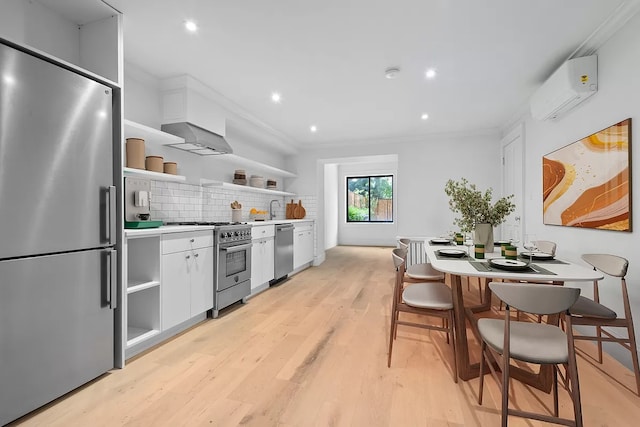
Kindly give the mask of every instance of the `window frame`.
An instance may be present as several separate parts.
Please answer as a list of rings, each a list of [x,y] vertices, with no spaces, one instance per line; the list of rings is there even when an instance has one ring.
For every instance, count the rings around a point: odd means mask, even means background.
[[[345,220],[347,224],[389,224],[394,223],[395,211],[395,174],[385,173],[386,174],[354,175],[345,175]],[[368,198],[368,212],[369,210],[368,220],[355,221],[349,219],[349,179],[362,179],[367,178],[369,183],[368,187],[369,196],[370,196],[371,182],[372,178],[391,178],[392,198],[391,197],[392,212],[391,219],[382,221],[371,221],[371,197]]]

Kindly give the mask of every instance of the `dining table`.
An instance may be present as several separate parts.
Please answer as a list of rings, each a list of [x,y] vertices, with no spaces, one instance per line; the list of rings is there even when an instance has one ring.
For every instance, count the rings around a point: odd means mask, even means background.
[[[424,243],[426,255],[433,268],[445,274],[445,281],[451,287],[453,300],[457,366],[459,378],[466,381],[478,377],[480,370],[480,362],[471,362],[467,328],[467,321],[469,321],[470,329],[480,343],[481,341],[477,327],[478,313],[491,311],[491,293],[488,283],[492,281],[546,283],[552,285],[563,285],[567,282],[590,282],[603,279],[603,275],[598,271],[581,264],[553,257],[538,259],[532,262],[524,261],[526,268],[522,266],[523,261],[512,264],[518,266],[518,270],[500,268],[496,267],[494,263],[504,264],[506,262],[500,252],[500,247],[496,246],[493,251],[485,249],[484,259],[475,259],[473,250],[438,238],[427,238]],[[513,366],[510,372],[513,377],[545,392],[550,392],[552,385],[552,366],[543,364],[536,373],[530,369]],[[464,278],[476,277],[484,283],[484,295],[479,304],[465,304],[462,282]],[[547,323],[558,324],[559,315],[546,318]],[[466,252],[462,257],[460,251]]]

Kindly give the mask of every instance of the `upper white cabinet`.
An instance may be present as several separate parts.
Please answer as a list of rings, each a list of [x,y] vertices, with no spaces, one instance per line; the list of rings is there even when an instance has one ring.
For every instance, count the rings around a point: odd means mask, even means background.
[[[115,83],[121,84],[123,79],[122,64],[122,15],[101,0],[86,0],[79,2],[52,0],[9,0],[0,2],[0,37],[19,44],[24,45],[61,60]]]

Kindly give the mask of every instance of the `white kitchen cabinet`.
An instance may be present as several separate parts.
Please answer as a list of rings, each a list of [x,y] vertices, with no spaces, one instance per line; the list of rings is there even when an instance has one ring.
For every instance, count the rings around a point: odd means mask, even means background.
[[[294,270],[299,268],[313,261],[314,255],[314,222],[301,222],[294,224],[294,233],[293,246],[294,250],[293,265]]]
[[[53,1],[41,2],[29,0],[0,1],[0,37],[38,49],[45,53],[116,83],[122,83],[122,69],[120,61],[122,56],[122,15],[102,0],[84,0],[81,5],[68,1]]]
[[[251,286],[252,294],[258,292],[268,286],[268,282],[274,278],[274,249],[275,225],[265,225],[263,226],[254,226],[252,229],[252,251]]]
[[[162,330],[167,330],[197,315],[207,311],[213,307],[214,260],[213,253],[213,231],[195,231],[193,232],[175,233],[162,235]]]

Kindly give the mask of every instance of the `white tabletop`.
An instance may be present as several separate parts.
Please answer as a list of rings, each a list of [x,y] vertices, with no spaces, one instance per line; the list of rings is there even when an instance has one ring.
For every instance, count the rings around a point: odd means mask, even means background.
[[[439,259],[436,255],[436,250],[447,248],[451,248],[454,246],[434,245],[430,245],[430,239],[425,239],[425,250],[429,260],[432,265],[436,270],[454,275],[529,281],[588,281],[599,280],[603,278],[603,274],[589,267],[577,264],[564,260],[565,264],[542,262],[538,264],[534,261],[533,263],[534,267],[537,265],[555,274],[530,273],[522,272],[512,272],[506,271],[493,267],[491,271],[479,271],[468,261],[487,261],[471,259],[473,260],[455,258],[447,259]],[[499,257],[499,252],[486,254],[488,259],[491,258]],[[468,249],[463,246],[457,248]]]

